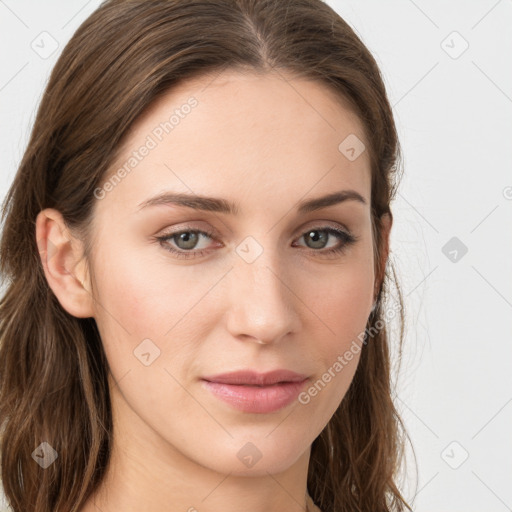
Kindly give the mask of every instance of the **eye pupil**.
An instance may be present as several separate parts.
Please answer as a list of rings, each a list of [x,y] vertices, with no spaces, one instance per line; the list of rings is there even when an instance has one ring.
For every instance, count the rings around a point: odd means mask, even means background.
[[[175,240],[176,244],[182,249],[193,249],[196,244],[197,244],[198,234],[193,232],[188,231],[190,232],[184,232],[178,235],[174,236],[177,237],[177,241],[175,237]],[[181,241],[185,242],[185,246],[184,247],[180,246],[180,242],[183,242]]]
[[[310,230],[305,236],[306,241],[309,240],[307,239],[312,240],[314,244],[314,248],[322,248],[326,245],[327,241],[327,233],[321,230]]]

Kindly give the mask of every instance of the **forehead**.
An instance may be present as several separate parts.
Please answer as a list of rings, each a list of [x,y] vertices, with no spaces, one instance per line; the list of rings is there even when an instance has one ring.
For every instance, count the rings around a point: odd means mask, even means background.
[[[367,150],[354,160],[347,158],[340,148],[344,140],[358,140],[367,147],[362,123],[345,99],[321,82],[292,76],[282,71],[263,74],[234,71],[223,71],[180,83],[153,103],[133,125],[110,172],[124,168],[123,178],[110,198],[116,197],[127,208],[134,208],[149,195],[167,190],[231,198],[239,202],[261,206],[261,200],[282,202],[285,197],[295,202],[306,196],[316,196],[345,188],[354,189],[369,199],[370,188],[370,164]]]

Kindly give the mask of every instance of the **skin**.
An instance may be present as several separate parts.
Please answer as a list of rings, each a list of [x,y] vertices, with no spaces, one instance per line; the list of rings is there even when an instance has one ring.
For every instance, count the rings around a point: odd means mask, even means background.
[[[370,167],[368,150],[351,162],[337,148],[350,133],[366,143],[361,122],[339,97],[320,83],[274,72],[261,75],[227,70],[212,81],[211,77],[184,82],[154,103],[134,125],[113,168],[118,169],[168,115],[194,95],[199,104],[112,190],[96,203],[93,223],[94,251],[90,262],[82,258],[82,242],[68,231],[59,212],[49,208],[40,213],[35,224],[38,241],[52,240],[54,254],[41,257],[48,282],[65,311],[79,318],[95,317],[111,370],[110,385],[114,424],[112,462],[102,486],[80,512],[149,511],[268,512],[305,510],[306,482],[311,444],[326,425],[348,389],[360,358],[357,353],[307,405],[297,401],[276,412],[261,415],[242,412],[219,400],[199,383],[202,376],[248,368],[262,372],[279,368],[293,369],[316,382],[364,331],[376,291],[370,209]],[[200,194],[237,201],[241,212],[236,216],[163,205],[138,210],[139,203],[165,190]],[[201,236],[192,250],[207,250],[207,254],[191,259],[178,259],[153,238],[174,231],[209,229],[217,234],[211,238]],[[296,202],[346,189],[358,191],[368,204],[349,201],[298,216]],[[317,245],[303,235],[326,226],[347,230],[359,239],[341,254],[326,256],[322,252],[345,242],[325,233],[325,246]],[[161,353],[148,367],[135,357],[134,350],[148,337]],[[250,264],[235,251],[247,237],[253,237],[264,252]],[[262,456],[251,468],[243,464],[236,454],[250,441]],[[391,220],[386,217],[382,266],[386,263]],[[177,250],[188,247],[176,238],[166,243]]]

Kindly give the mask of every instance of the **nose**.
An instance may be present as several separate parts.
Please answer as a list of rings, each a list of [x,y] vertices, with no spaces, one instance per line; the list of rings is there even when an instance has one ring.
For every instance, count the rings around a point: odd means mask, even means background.
[[[249,341],[260,344],[267,344],[276,343],[287,335],[298,332],[300,325],[300,318],[296,306],[301,302],[293,292],[293,284],[291,280],[290,271],[284,269],[284,262],[279,260],[274,251],[266,250],[255,261],[249,263],[240,258],[235,263],[235,268],[230,273],[227,330],[237,339]]]

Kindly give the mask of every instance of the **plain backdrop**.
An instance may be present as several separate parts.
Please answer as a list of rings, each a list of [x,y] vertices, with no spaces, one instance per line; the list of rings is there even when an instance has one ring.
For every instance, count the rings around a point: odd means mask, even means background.
[[[391,239],[391,258],[400,277],[407,317],[404,355],[395,400],[414,444],[417,467],[408,448],[407,478],[402,488],[417,512],[502,512],[512,509],[512,216],[512,0],[456,0],[449,2],[438,0],[332,0],[327,2],[353,27],[379,62],[393,108],[403,151],[404,176],[393,208],[394,222]],[[0,0],[0,200],[4,197],[19,164],[46,80],[61,50],[81,22],[100,4],[99,0]]]

